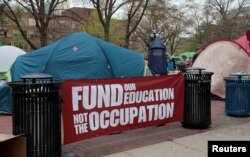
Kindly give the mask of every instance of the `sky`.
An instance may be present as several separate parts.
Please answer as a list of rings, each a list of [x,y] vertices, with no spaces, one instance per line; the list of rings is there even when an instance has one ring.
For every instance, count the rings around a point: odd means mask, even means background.
[[[81,0],[69,0],[69,3],[70,7],[84,7],[91,8],[94,7],[90,4],[83,4],[83,1]],[[186,1],[184,0],[170,0],[171,3],[176,5],[180,5],[182,3]],[[119,19],[122,18],[123,12],[118,10],[114,15],[114,17]],[[195,2],[201,6],[205,3],[205,0],[194,0]]]
[[[81,0],[69,0],[70,4],[70,7],[83,7],[83,1]],[[91,5],[88,7],[93,7]]]
[[[83,4],[82,0],[69,0],[70,4],[70,8],[71,7],[83,6]],[[170,0],[172,4],[176,4],[177,5],[181,3],[185,2],[185,0]],[[205,0],[195,0],[195,2],[200,4],[204,4]]]

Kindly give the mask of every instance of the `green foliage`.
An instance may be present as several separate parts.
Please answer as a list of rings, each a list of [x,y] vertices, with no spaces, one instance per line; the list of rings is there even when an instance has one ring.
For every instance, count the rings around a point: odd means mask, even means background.
[[[5,79],[6,77],[5,76],[5,72],[0,72],[0,79]]]
[[[86,21],[86,22],[83,26],[82,31],[86,32],[95,36],[99,38],[103,38],[103,28],[100,22],[99,21],[98,15],[96,11],[92,11],[94,12],[91,12],[91,14],[89,18],[91,20]]]
[[[182,53],[185,52],[197,52],[197,51],[200,47],[199,43],[195,37],[191,37],[191,38],[184,39],[182,42],[181,46],[179,48],[178,52]]]
[[[125,24],[123,24],[124,21],[112,19],[111,21],[110,30],[110,42],[114,43],[118,45],[123,46],[124,44],[125,29],[123,29]]]
[[[95,36],[99,38],[104,39],[103,35],[104,33],[103,27],[102,26],[99,20],[98,15],[96,11],[93,11],[90,16],[89,20],[83,25],[82,30],[83,31]],[[111,19],[110,28],[110,42],[111,42],[118,45],[124,45],[124,41],[125,31],[123,28],[124,27],[123,22],[125,22],[121,20]]]

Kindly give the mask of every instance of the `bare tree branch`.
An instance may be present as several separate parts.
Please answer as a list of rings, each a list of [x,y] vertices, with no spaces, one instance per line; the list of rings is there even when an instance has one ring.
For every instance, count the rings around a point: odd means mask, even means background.
[[[143,16],[144,16],[145,12],[146,9],[150,0],[141,0],[137,1],[130,1],[131,5],[128,12],[127,19],[126,31],[125,42],[125,47],[129,48],[129,40],[131,35],[136,29],[141,21]],[[141,7],[141,12],[139,12],[139,11]],[[140,17],[137,17],[138,16]]]
[[[21,24],[21,19],[14,9],[18,7],[19,7],[20,11],[24,13],[32,15],[35,21],[35,25],[40,35],[39,34],[40,40],[40,46],[44,46],[47,45],[48,39],[48,30],[49,24],[54,15],[53,15],[58,5],[66,2],[68,0],[52,0],[48,1],[44,0],[15,0],[15,3],[11,3],[14,1],[12,0],[3,0],[3,2],[6,7],[3,9],[1,11],[16,24],[16,25],[25,41],[30,45],[32,49],[34,49],[39,48],[35,45],[33,41],[28,38],[26,34],[24,29],[25,29]]]
[[[110,25],[111,19],[114,14],[115,13],[124,5],[126,4],[128,0],[125,0],[119,3],[116,3],[119,1],[113,0],[108,0],[104,1],[96,0],[90,0],[96,9],[98,14],[99,19],[103,27],[104,31],[104,39],[107,41],[109,41],[110,31]],[[117,5],[117,6],[114,5],[118,4]]]

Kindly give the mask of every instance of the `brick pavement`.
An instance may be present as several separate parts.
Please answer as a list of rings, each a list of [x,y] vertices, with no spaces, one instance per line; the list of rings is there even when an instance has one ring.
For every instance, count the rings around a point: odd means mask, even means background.
[[[65,145],[62,145],[62,157],[70,156],[89,157],[99,157],[124,151],[131,149],[137,148],[154,144],[166,141],[171,141],[177,138],[183,137],[213,130],[229,126],[241,124],[245,123],[250,122],[250,117],[232,117],[225,115],[224,110],[224,101],[214,100],[212,102],[212,124],[210,128],[204,129],[191,129],[183,128],[179,122],[174,123],[170,123],[163,126],[146,128],[127,131],[117,134],[102,136],[93,138],[86,140]],[[12,133],[12,126],[11,116],[0,116],[0,133]]]
[[[0,113],[0,133],[12,134],[12,116],[10,115],[5,115]]]

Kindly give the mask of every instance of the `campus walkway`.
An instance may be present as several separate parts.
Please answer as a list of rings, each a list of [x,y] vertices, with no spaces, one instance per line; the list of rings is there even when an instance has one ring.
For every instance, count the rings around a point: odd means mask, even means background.
[[[212,100],[212,124],[210,128],[204,129],[188,129],[183,127],[179,122],[166,124],[165,126],[152,127],[127,131],[117,134],[102,136],[86,140],[65,145],[62,146],[62,157],[100,157],[104,156],[111,157],[161,157],[170,156],[181,157],[185,156],[200,157],[207,156],[207,140],[250,140],[250,117],[231,117],[226,115],[224,111],[224,101],[216,100]],[[12,116],[0,115],[0,133],[12,133]]]
[[[231,126],[221,129],[219,129],[207,132],[175,139],[172,140],[174,141],[168,141],[143,147],[130,150],[119,153],[113,154],[105,157],[168,157],[166,156],[175,157],[206,157],[208,156],[207,151],[208,150],[207,141],[216,140],[250,140],[250,123],[245,123],[243,124],[242,124]]]

